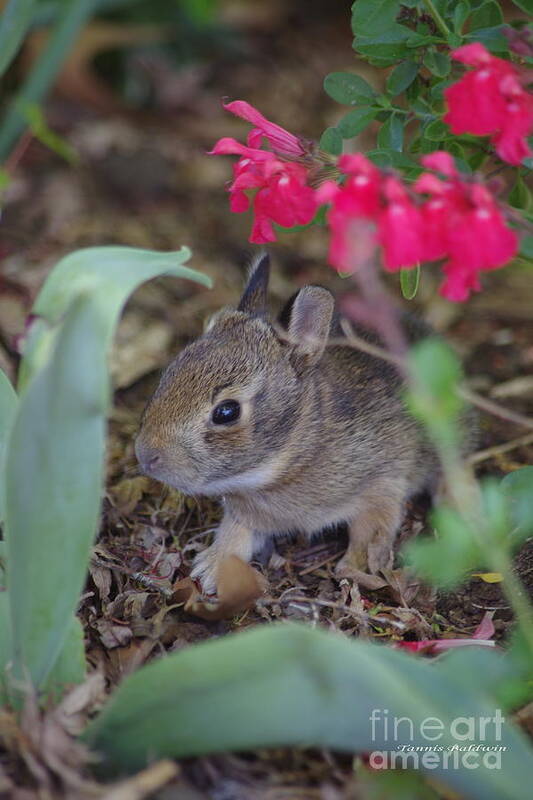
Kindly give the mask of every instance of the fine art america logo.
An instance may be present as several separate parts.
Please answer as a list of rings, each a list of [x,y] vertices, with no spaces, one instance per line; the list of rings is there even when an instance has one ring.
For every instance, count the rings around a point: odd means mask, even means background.
[[[385,749],[376,749],[369,754],[369,766],[375,769],[466,769],[476,769],[482,766],[489,769],[501,769],[502,754],[507,748],[501,745],[502,727],[505,720],[500,709],[495,709],[494,716],[458,717],[445,723],[437,717],[429,717],[415,722],[411,717],[392,717],[387,709],[373,709],[370,718],[372,742]]]

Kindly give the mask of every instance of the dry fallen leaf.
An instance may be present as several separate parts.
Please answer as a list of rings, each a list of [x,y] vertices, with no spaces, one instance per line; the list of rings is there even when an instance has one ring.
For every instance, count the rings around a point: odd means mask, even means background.
[[[502,581],[502,575],[497,572],[488,572],[486,573],[472,573],[472,577],[478,577],[486,583],[498,583]]]
[[[113,623],[111,619],[102,618],[97,621],[96,625],[102,644],[106,649],[110,649],[122,646],[128,643],[131,639],[133,635],[131,629],[127,626]]]
[[[254,604],[255,600],[265,593],[267,586],[264,576],[248,564],[237,557],[232,555],[224,559],[220,566],[217,578],[218,597],[204,599],[193,581],[189,578],[182,579],[174,585],[174,593],[172,599],[174,603],[184,603],[184,611],[207,620],[219,620],[233,617],[249,608]]]
[[[133,511],[145,492],[148,492],[152,486],[151,480],[144,476],[138,476],[131,478],[127,478],[114,485],[110,490],[110,496],[114,505],[123,516],[129,516]]]

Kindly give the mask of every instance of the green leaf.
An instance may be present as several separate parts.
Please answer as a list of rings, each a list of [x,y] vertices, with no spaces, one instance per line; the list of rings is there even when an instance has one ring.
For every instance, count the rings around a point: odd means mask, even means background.
[[[12,627],[12,657],[15,677],[21,679],[27,667],[35,686],[43,686],[65,641],[84,581],[90,549],[97,528],[102,489],[105,424],[109,390],[104,346],[100,332],[106,323],[98,302],[87,293],[72,302],[58,335],[50,362],[33,380],[21,396],[6,455],[5,535],[8,553],[8,590]]]
[[[375,118],[378,111],[367,106],[362,106],[349,112],[341,119],[337,125],[337,130],[344,139],[352,138],[362,132]]]
[[[94,10],[95,0],[76,0],[76,2],[62,2],[58,7],[60,11],[55,25],[41,53],[33,65],[26,79],[10,104],[5,117],[0,126],[0,161],[4,160],[16,139],[25,128],[25,120],[21,110],[27,103],[40,103],[53,82],[78,34]]]
[[[520,173],[518,171],[516,181],[508,197],[508,201],[510,205],[521,210],[530,210],[532,206],[532,196]]]
[[[462,34],[463,27],[470,13],[470,3],[460,0],[455,6],[453,12],[453,26],[454,30],[458,35]]]
[[[185,247],[174,253],[168,253],[117,246],[80,249],[61,259],[47,279],[32,310],[37,319],[25,344],[25,354],[19,374],[19,387],[24,387],[30,376],[46,359],[46,354],[53,340],[54,330],[50,328],[59,322],[73,299],[83,292],[96,292],[106,308],[106,313],[114,314],[118,312],[128,295],[142,283],[160,275],[167,275],[189,279],[207,286],[211,285],[210,278],[182,265],[190,258],[190,250]]]
[[[339,155],[342,153],[343,145],[342,137],[338,130],[334,127],[330,127],[325,130],[320,139],[319,144],[320,150],[332,155]]]
[[[503,24],[503,15],[499,4],[493,0],[488,0],[479,7],[473,11],[469,18],[468,28],[470,33],[485,28],[491,28]]]
[[[85,655],[84,636],[84,630],[79,618],[73,617],[68,634],[51,673],[43,688],[43,692],[48,702],[53,703],[60,699],[66,688],[82,683],[86,676],[87,667]]]
[[[502,25],[494,27],[481,28],[466,37],[467,42],[479,42],[492,52],[501,53],[508,53],[509,49],[507,40],[502,31]]]
[[[366,80],[359,76],[351,73],[343,72],[335,72],[327,75],[324,81],[324,90],[331,98],[340,103],[346,105],[357,105],[360,103],[367,103],[375,97],[376,93]]]
[[[424,66],[434,75],[438,77],[445,77],[449,74],[451,67],[451,62],[449,56],[446,54],[431,48],[425,54],[423,62]]]
[[[395,25],[395,27],[372,37],[362,36],[357,36],[354,42],[353,46],[356,51],[367,59],[372,65],[383,67],[389,66],[404,58],[410,57],[411,54],[408,46],[408,42],[412,36],[412,31],[403,25]]]
[[[418,289],[420,278],[420,264],[417,264],[413,269],[400,269],[400,283],[402,295],[405,299],[412,300],[416,296]]]
[[[60,136],[49,128],[41,108],[36,103],[27,103],[22,106],[21,111],[28,123],[30,129],[36,139],[69,163],[74,164],[78,161],[78,155],[72,146]]]
[[[503,478],[500,485],[503,492],[508,499],[510,504],[510,512],[515,528],[519,538],[525,537],[533,533],[533,466],[527,466],[510,473]]]
[[[520,242],[520,255],[528,259],[533,259],[533,235],[529,234],[523,236]]]
[[[410,177],[414,175],[415,177],[423,171],[423,168],[408,156],[401,152],[390,150],[375,149],[367,152],[366,155],[373,163],[380,167],[392,167],[406,171],[409,171]]]
[[[5,589],[6,583],[6,562],[7,564],[6,554],[5,541],[0,540],[0,594]],[[0,636],[0,643],[2,641]]]
[[[480,148],[469,155],[466,163],[468,171],[473,172],[481,168],[481,167],[487,158],[487,153]],[[461,171],[465,171],[464,160],[466,158],[464,149],[458,141],[447,141],[448,150],[457,157],[457,162]]]
[[[99,717],[91,723],[83,738],[102,756],[103,773],[135,772],[154,759],[280,746],[308,746],[352,752],[374,752],[398,750],[389,731],[385,732],[384,717],[411,720],[407,741],[416,749],[429,746],[422,725],[431,716],[442,724],[442,736],[437,744],[444,749],[464,743],[454,731],[454,719],[495,717],[494,699],[478,688],[475,673],[466,689],[463,675],[458,677],[432,664],[397,651],[330,632],[289,624],[264,626],[194,646],[154,662],[125,679]],[[475,756],[476,769],[460,763],[458,768],[446,769],[444,762],[433,759],[429,774],[462,796],[492,800],[525,798],[533,763],[532,750],[525,736],[506,719],[500,731],[496,725],[486,725],[482,735],[484,747],[505,747],[502,769],[489,769],[482,755]]]
[[[442,141],[450,136],[450,130],[448,126],[439,119],[435,119],[426,126],[423,131],[423,134],[425,138],[431,141]]]
[[[6,452],[5,535],[8,559],[7,579],[12,632],[11,659],[16,680],[28,673],[37,689],[44,685],[64,645],[84,581],[90,549],[98,523],[103,481],[105,427],[110,393],[106,358],[119,314],[130,292],[143,282],[160,274],[173,274],[207,283],[207,278],[182,266],[190,254],[186,248],[172,255],[119,247],[82,249],[62,259],[49,276],[34,305],[34,313],[42,316],[41,339],[35,333],[23,362],[25,377]]]
[[[512,0],[515,5],[525,12],[529,14],[533,14],[533,0]]]
[[[457,439],[456,420],[462,408],[463,403],[456,390],[461,374],[460,362],[448,345],[442,340],[436,337],[428,337],[415,345],[409,352],[408,362],[412,378],[412,386],[406,396],[406,401],[411,412],[425,424],[434,438],[444,446],[455,445]]]
[[[357,0],[353,3],[352,10],[352,30],[355,36],[376,36],[391,28],[395,27],[396,19],[400,12],[401,8],[400,0]]]
[[[0,19],[0,76],[5,72],[19,48],[30,24],[35,0],[8,0],[2,11]]]
[[[377,139],[378,148],[389,149],[401,152],[403,147],[404,122],[403,116],[391,112],[388,118],[380,128]]]
[[[417,76],[419,68],[419,64],[411,60],[407,60],[400,63],[391,73],[388,77],[386,83],[387,92],[393,96],[397,96],[406,90],[411,84]]]
[[[477,688],[495,699],[495,705],[505,711],[509,711],[527,704],[533,697],[533,687],[527,685],[531,678],[530,650],[526,650],[526,658],[518,658],[514,644],[504,652],[498,648],[478,647],[462,647],[449,650],[439,657],[438,666],[439,675],[444,675],[462,683],[467,691],[471,684],[472,676],[476,676]]]
[[[4,490],[5,470],[4,461],[8,437],[15,414],[18,400],[16,393],[11,383],[1,368],[0,371],[0,521],[3,521],[4,511]]]
[[[461,582],[467,573],[475,567],[480,568],[485,565],[485,558],[476,544],[474,534],[459,513],[450,508],[442,506],[432,511],[431,520],[437,532],[438,538],[434,540],[420,537],[409,542],[403,550],[408,563],[412,565],[418,574],[436,586],[449,589]]]
[[[10,642],[11,638],[10,625],[9,610],[7,592],[0,590],[0,709],[7,704],[9,699],[8,684],[6,669],[10,656]]]

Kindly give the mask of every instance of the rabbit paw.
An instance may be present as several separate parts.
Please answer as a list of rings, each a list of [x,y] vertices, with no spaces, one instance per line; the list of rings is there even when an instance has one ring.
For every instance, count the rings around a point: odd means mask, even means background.
[[[193,567],[190,574],[191,578],[199,581],[201,585],[203,593],[207,595],[216,594],[217,590],[217,577],[220,561],[220,557],[215,545],[211,545],[196,556],[193,563]]]

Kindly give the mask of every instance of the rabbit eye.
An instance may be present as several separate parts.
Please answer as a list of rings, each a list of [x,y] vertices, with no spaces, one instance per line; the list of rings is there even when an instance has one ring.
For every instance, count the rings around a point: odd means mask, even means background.
[[[227,424],[236,421],[240,416],[241,408],[238,402],[234,400],[227,400],[216,406],[212,414],[212,422],[217,425]]]

